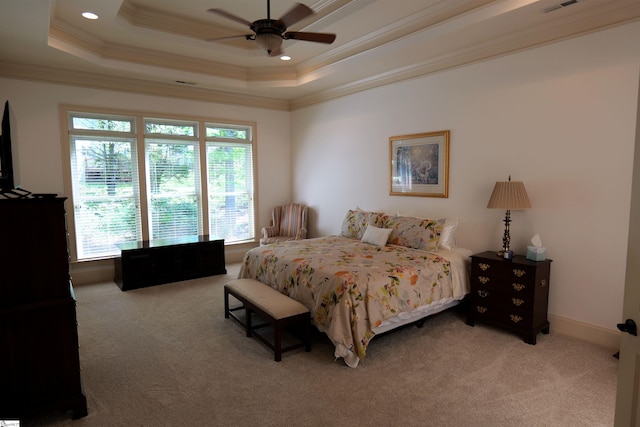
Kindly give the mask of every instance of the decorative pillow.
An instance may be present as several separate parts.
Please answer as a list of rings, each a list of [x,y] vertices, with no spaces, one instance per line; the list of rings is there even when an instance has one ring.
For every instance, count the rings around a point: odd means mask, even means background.
[[[388,228],[391,219],[390,215],[384,213],[374,212],[366,212],[366,218],[367,224],[373,225],[380,228]]]
[[[366,229],[367,225],[371,224],[380,228],[388,228],[388,226],[390,219],[389,215],[382,213],[364,211],[360,209],[349,210],[342,224],[341,234],[345,237],[361,239]]]
[[[444,249],[451,250],[456,247],[455,232],[457,228],[459,223],[459,219],[457,218],[453,219],[449,218],[445,221],[438,244],[438,248],[442,248]]]
[[[435,250],[438,246],[438,242],[446,219],[433,220],[429,219],[422,219],[411,217],[397,217],[390,220],[390,226],[393,230],[390,235],[389,239],[389,243],[421,250]]]
[[[360,239],[364,233],[366,225],[365,211],[355,210],[349,210],[346,215],[343,221],[342,226],[341,233],[344,237]]]
[[[379,246],[385,246],[392,230],[387,228],[381,228],[368,224],[364,234],[361,240],[363,243],[367,243]]]

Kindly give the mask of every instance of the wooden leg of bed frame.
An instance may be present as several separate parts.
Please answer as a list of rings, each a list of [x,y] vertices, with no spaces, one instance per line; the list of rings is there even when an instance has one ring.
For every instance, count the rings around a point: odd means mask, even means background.
[[[415,323],[418,328],[422,328],[424,325],[426,321],[426,317],[422,318],[415,322]]]
[[[304,333],[305,347],[305,351],[310,353],[311,349],[311,327],[310,320],[309,318],[306,320]]]

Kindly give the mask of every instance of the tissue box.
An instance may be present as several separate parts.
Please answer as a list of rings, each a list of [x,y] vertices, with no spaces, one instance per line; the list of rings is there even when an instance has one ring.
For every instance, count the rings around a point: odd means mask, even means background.
[[[543,247],[527,246],[527,250],[526,259],[534,261],[542,261],[546,259],[546,248]]]

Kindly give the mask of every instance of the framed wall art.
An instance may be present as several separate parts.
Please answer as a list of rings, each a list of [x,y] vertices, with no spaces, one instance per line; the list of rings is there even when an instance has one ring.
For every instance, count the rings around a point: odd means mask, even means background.
[[[450,130],[433,132],[389,137],[390,157],[390,195],[395,195],[448,198],[449,148],[449,142]]]

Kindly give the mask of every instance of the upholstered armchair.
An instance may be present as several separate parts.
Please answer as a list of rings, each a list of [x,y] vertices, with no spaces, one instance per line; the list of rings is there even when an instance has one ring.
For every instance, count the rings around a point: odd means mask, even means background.
[[[262,228],[262,237],[259,244],[263,245],[281,241],[305,239],[307,234],[307,219],[308,207],[298,204],[290,204],[288,205],[275,207],[272,212],[272,225]]]

